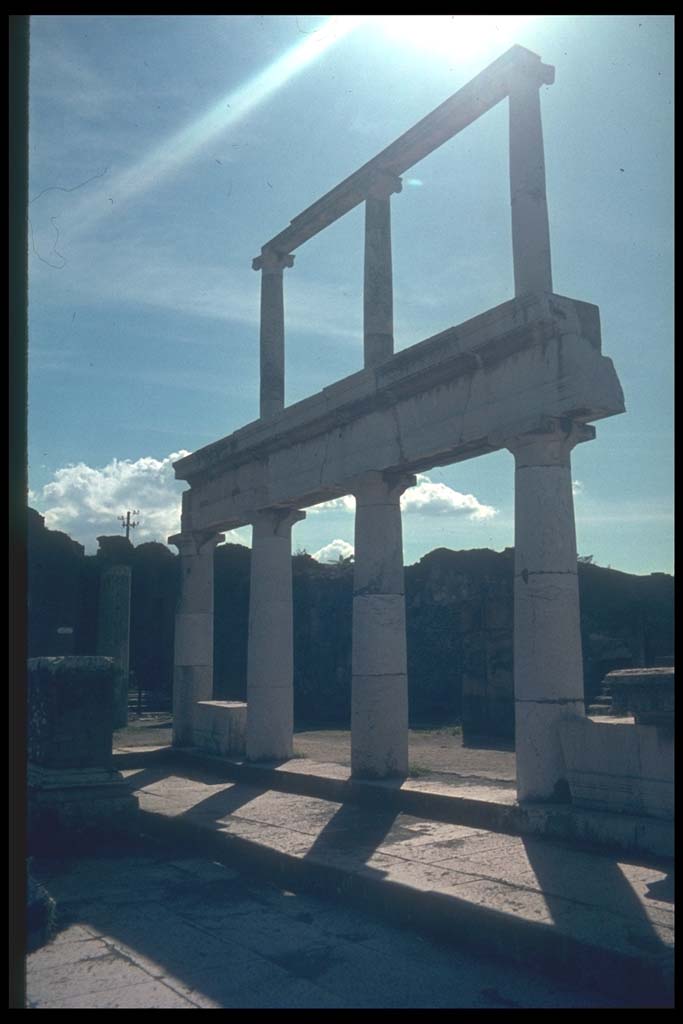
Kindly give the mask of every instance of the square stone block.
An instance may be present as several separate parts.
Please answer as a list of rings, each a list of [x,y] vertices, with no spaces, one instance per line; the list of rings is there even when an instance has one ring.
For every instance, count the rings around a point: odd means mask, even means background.
[[[61,769],[100,768],[108,770],[111,766],[113,721],[113,699],[116,667],[113,659],[105,657],[71,657],[45,657],[30,659],[28,663],[28,758],[31,763],[47,768]]]
[[[560,723],[560,736],[572,797],[575,803],[594,809],[645,815],[672,819],[674,806],[673,745],[661,740],[655,727],[634,725],[628,722],[600,722],[585,720]]]
[[[243,756],[246,751],[246,726],[247,706],[246,702],[214,701],[199,701],[194,705],[193,726],[193,743],[197,747],[222,756]]]

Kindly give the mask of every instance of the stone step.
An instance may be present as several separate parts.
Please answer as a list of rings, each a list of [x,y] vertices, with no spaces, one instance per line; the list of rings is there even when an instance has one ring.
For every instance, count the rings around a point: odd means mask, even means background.
[[[289,793],[360,804],[367,807],[406,813],[444,822],[466,825],[512,835],[531,836],[549,836],[577,846],[610,851],[627,851],[662,857],[673,857],[674,846],[673,823],[665,820],[579,808],[568,803],[542,802],[521,805],[517,802],[515,784],[469,776],[451,776],[446,783],[437,774],[425,779],[360,780],[351,778],[349,767],[337,764],[321,764],[305,758],[296,758],[277,766],[224,758],[193,748],[169,748],[150,755],[157,758],[166,756],[185,766],[186,772],[198,767],[224,778]],[[115,754],[114,762],[131,755]]]
[[[365,808],[351,802],[284,792],[265,785],[223,780],[194,761],[172,757],[141,772],[131,771],[131,782],[140,801],[139,831],[186,842],[218,860],[241,867],[286,888],[314,891],[326,897],[355,903],[484,955],[499,955],[563,979],[577,972],[587,984],[642,1006],[671,1004],[673,932],[668,863],[637,864],[536,839],[518,837],[407,814],[385,804]]]

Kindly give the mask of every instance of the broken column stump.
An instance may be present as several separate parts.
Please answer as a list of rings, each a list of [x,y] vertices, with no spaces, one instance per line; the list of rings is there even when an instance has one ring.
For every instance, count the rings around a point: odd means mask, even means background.
[[[116,670],[113,695],[113,729],[124,728],[128,723],[128,704],[130,645],[131,567],[117,564],[104,569],[101,576],[100,583],[97,637],[97,654],[114,659]]]

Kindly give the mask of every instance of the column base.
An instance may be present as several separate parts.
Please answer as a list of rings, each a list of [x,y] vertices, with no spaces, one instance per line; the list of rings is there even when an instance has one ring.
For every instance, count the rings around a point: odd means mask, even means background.
[[[47,768],[28,763],[28,830],[30,851],[51,851],[65,841],[68,845],[77,835],[94,834],[98,839],[125,829],[138,810],[138,798],[130,792],[130,784],[119,772],[100,768],[68,769]]]
[[[562,752],[559,731],[560,722],[570,719],[584,719],[584,700],[538,701],[517,699],[515,703],[515,739],[517,774],[517,793],[519,802],[559,800],[566,803],[570,799],[568,775]]]

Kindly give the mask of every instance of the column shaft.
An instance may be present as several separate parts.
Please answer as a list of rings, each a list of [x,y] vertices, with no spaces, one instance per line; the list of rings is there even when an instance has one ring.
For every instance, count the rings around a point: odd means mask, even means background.
[[[266,418],[276,415],[284,409],[285,355],[284,305],[283,288],[283,268],[293,266],[294,257],[290,255],[282,256],[273,252],[263,252],[261,256],[253,261],[253,268],[262,270],[261,285],[260,329],[260,417]]]
[[[557,725],[562,718],[584,715],[583,673],[576,544],[570,458],[571,449],[579,441],[595,436],[592,429],[568,424],[566,431],[558,424],[547,432],[522,435],[507,445],[515,457],[514,692],[518,799],[547,799],[559,794],[566,776]]]
[[[404,582],[400,496],[407,486],[414,484],[415,477],[387,478],[381,473],[368,473],[354,490],[356,501],[352,655],[351,759],[353,776],[369,778],[408,774],[408,701]]]
[[[304,518],[305,513],[285,510],[265,510],[254,517],[252,542],[247,673],[247,727],[246,750],[248,760],[280,760],[292,757],[293,711],[293,625],[291,547],[291,528],[296,521]]]
[[[369,196],[365,204],[365,252],[364,277],[364,367],[373,367],[390,357],[394,349],[393,324],[393,299],[390,200],[389,196],[380,198]]]
[[[531,76],[523,76],[518,79],[509,95],[509,128],[512,235],[515,295],[519,296],[529,292],[552,292],[552,278],[543,139],[540,104],[539,81]]]
[[[192,733],[195,702],[202,700],[211,700],[213,696],[213,675],[214,549],[223,536],[217,535],[201,543],[187,532],[174,539],[180,551],[181,582],[179,602],[175,624],[173,707],[173,744],[180,746],[193,745]]]

